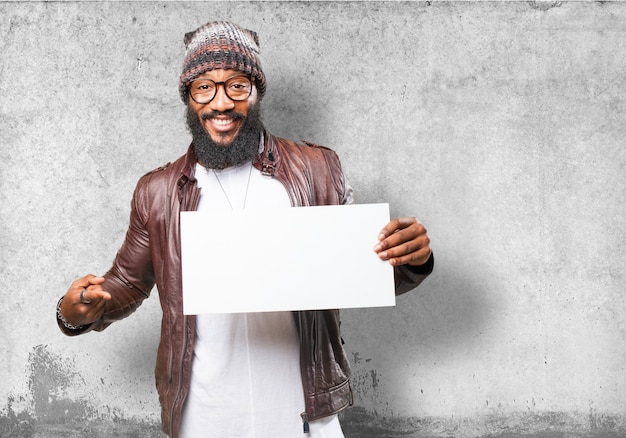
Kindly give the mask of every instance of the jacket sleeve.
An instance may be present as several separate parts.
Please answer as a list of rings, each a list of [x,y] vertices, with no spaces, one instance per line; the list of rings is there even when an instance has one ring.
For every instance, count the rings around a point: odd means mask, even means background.
[[[64,333],[71,336],[86,333],[92,330],[101,331],[108,327],[112,322],[125,318],[134,312],[150,294],[155,282],[150,245],[150,237],[147,227],[149,216],[149,206],[147,192],[147,184],[150,176],[144,176],[139,182],[133,195],[129,225],[125,239],[115,258],[111,268],[104,276],[105,280],[102,285],[103,290],[111,294],[111,300],[107,301],[104,313],[100,319],[78,330],[70,330],[59,324]]]
[[[394,267],[395,289],[396,296],[410,291],[420,285],[430,274],[434,267],[434,257],[432,252],[428,260],[424,265],[416,266],[405,265]]]

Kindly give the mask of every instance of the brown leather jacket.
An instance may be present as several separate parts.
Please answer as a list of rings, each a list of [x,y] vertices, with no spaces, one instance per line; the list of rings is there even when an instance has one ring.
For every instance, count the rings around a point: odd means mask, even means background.
[[[154,170],[140,179],[134,193],[129,227],[126,237],[102,286],[112,296],[101,319],[83,329],[74,331],[59,325],[67,335],[78,335],[92,330],[101,331],[113,322],[128,316],[135,311],[148,296],[156,283],[163,313],[155,373],[156,383],[162,410],[162,430],[173,438],[177,437],[184,403],[188,393],[195,336],[195,316],[183,315],[180,241],[179,236],[179,212],[197,209],[200,193],[194,177],[196,160],[191,147],[189,151],[175,162]],[[349,380],[350,370],[340,333],[339,310],[292,312],[300,338],[301,354],[301,368],[306,410],[302,415],[303,423],[337,413],[352,404],[352,393]],[[345,182],[339,159],[332,150],[311,144],[303,145],[278,138],[266,133],[264,150],[254,164],[261,172],[282,181],[294,206],[336,205],[344,202]],[[405,268],[396,269],[396,294],[403,293],[417,286],[428,274],[432,268],[432,262],[430,268],[415,271]],[[271,281],[271,268],[266,279],[258,281]]]

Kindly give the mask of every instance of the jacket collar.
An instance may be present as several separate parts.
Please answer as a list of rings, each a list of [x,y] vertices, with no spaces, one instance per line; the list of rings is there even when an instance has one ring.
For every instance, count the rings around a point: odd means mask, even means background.
[[[193,143],[191,143],[188,148],[187,152],[184,157],[183,165],[181,171],[181,181],[183,178],[185,183],[190,180],[195,182],[195,171],[197,160],[193,148]]]
[[[261,135],[261,140],[263,144],[263,147],[253,164],[263,175],[273,177],[275,174],[279,161],[279,154],[275,144],[274,137],[268,132],[264,130]]]

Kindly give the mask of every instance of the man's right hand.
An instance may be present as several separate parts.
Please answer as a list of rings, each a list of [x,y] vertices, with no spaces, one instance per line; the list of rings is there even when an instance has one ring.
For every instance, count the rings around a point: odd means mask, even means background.
[[[105,281],[104,277],[98,277],[90,274],[73,282],[64,297],[61,303],[61,313],[68,323],[77,326],[88,325],[98,320],[103,314],[106,302],[111,299],[111,295],[107,292],[103,290],[101,284]],[[82,302],[81,299],[81,291],[82,293]]]

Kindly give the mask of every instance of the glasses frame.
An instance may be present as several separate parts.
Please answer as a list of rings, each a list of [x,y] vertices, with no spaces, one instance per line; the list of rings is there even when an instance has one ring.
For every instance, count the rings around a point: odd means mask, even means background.
[[[252,93],[254,85],[255,85],[254,78],[246,75],[237,75],[229,78],[224,81],[217,82],[207,78],[199,78],[191,81],[187,87],[187,90],[189,95],[193,101],[199,104],[207,104],[214,100],[217,95],[219,86],[222,86],[225,94],[230,100],[237,102],[244,101],[248,99]],[[199,80],[212,82],[215,86],[215,91],[213,95],[209,100],[205,101],[198,101],[193,95],[191,88],[194,82]],[[247,78],[251,85],[249,93],[243,98],[234,98],[229,95],[226,83],[237,78]]]

